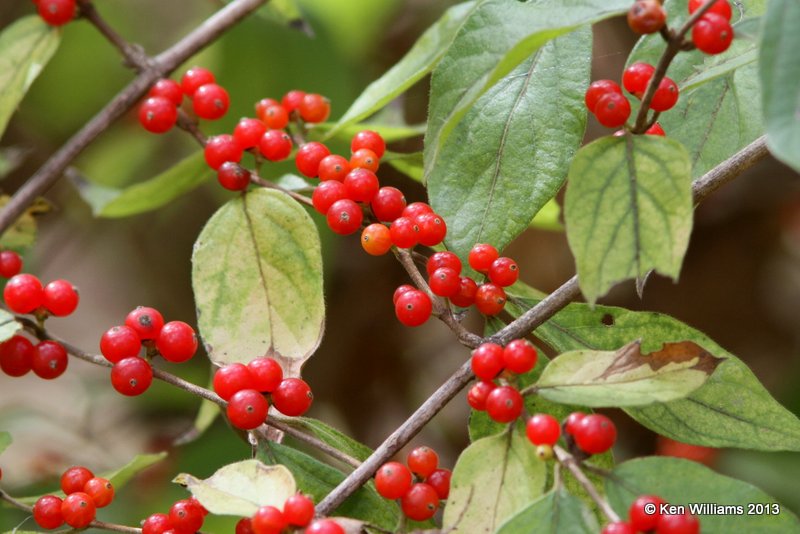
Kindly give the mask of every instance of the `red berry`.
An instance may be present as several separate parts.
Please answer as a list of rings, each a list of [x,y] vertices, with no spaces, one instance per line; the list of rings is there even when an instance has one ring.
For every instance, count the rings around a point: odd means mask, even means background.
[[[236,523],[235,530],[235,534],[255,534],[255,531],[253,530],[251,518],[242,518]],[[145,534],[144,532],[141,534]]]
[[[641,62],[636,62],[625,69],[622,78],[623,85],[628,92],[640,98],[645,91],[650,80],[655,72],[655,67],[649,64]]]
[[[535,367],[537,360],[537,352],[534,346],[524,339],[518,339],[510,342],[504,349],[503,353],[504,367],[508,370],[514,373],[519,374],[527,373]]]
[[[451,297],[457,294],[460,289],[460,277],[456,271],[446,267],[437,269],[430,277],[429,284],[432,292],[438,296]]]
[[[280,102],[274,99],[270,98],[264,98],[255,103],[254,107],[257,116],[263,120],[262,116],[265,112],[268,107],[275,105],[280,105]]]
[[[28,339],[20,335],[15,335],[8,340],[0,344],[0,369],[9,376],[14,377],[24,376],[32,369],[34,347]]]
[[[535,445],[554,445],[560,436],[561,431],[559,421],[552,416],[547,414],[535,414],[527,421],[526,428],[526,434],[529,440]]]
[[[314,504],[311,498],[302,494],[297,494],[288,498],[285,502],[283,508],[283,514],[288,524],[301,527],[307,526],[312,520],[314,516],[315,508]]]
[[[506,300],[506,294],[502,287],[488,283],[480,285],[477,289],[475,296],[475,304],[478,310],[483,314],[489,316],[493,316],[499,314],[504,307]]]
[[[563,424],[565,433],[574,436],[576,430],[579,423],[586,415],[585,413],[581,412],[572,412],[566,419]]]
[[[431,315],[432,309],[432,304],[428,295],[421,291],[417,290],[411,290],[401,295],[397,300],[395,306],[395,312],[399,321],[406,326],[419,326],[425,323]]]
[[[601,414],[589,414],[582,418],[575,428],[573,435],[576,443],[580,449],[589,454],[599,454],[605,452],[611,448],[616,440],[616,429],[614,423],[607,417]]]
[[[692,29],[692,40],[698,49],[707,54],[718,54],[723,52],[729,48],[734,36],[734,31],[728,20],[721,16],[714,13],[705,13],[697,22]]]
[[[310,178],[317,177],[319,172],[319,167],[322,160],[330,154],[330,150],[323,144],[318,142],[311,142],[303,144],[299,149],[295,157],[296,167],[303,175]]]
[[[176,124],[178,115],[176,106],[169,100],[163,97],[150,97],[140,105],[138,113],[138,118],[141,125],[149,132],[158,134],[167,132]]]
[[[381,135],[375,131],[365,130],[357,133],[351,140],[351,152],[354,153],[361,149],[365,148],[371,150],[378,158],[382,158],[385,152],[385,143]]]
[[[631,112],[630,104],[627,99],[620,93],[609,93],[598,100],[595,109],[595,115],[598,121],[604,126],[614,128],[621,126],[626,122]]]
[[[164,325],[164,321],[160,312],[150,307],[138,306],[126,316],[125,324],[136,332],[141,340],[156,339]]]
[[[361,238],[361,244],[363,249],[369,254],[375,256],[385,255],[391,249],[392,243],[389,229],[384,224],[378,223],[373,223],[368,226],[362,231]]]
[[[488,275],[491,282],[496,285],[503,287],[506,287],[514,284],[517,280],[519,276],[519,269],[515,261],[510,258],[504,257],[500,257],[491,264]]]
[[[283,414],[289,416],[301,416],[309,409],[313,401],[313,394],[310,387],[306,382],[299,378],[285,378],[272,393],[272,400],[276,409]]]
[[[269,404],[266,398],[259,392],[253,389],[244,389],[237,392],[230,398],[226,412],[231,424],[237,428],[244,430],[251,430],[256,428],[264,422],[267,416]]]
[[[378,220],[390,222],[393,221],[402,215],[403,211],[406,207],[406,199],[401,191],[393,187],[388,186],[380,188],[378,192],[373,198],[371,202],[371,208],[373,213]]]
[[[731,6],[727,0],[717,0],[710,9],[706,11],[706,14],[711,13],[721,16],[727,20],[730,21],[732,14]],[[706,2],[706,0],[689,0],[688,7],[689,13],[692,14]]]
[[[66,370],[68,363],[68,358],[67,353],[63,346],[59,343],[54,341],[42,341],[36,345],[33,349],[31,361],[31,367],[34,373],[41,378],[46,379],[53,379],[58,377]]]
[[[434,489],[441,500],[447,499],[449,495],[451,476],[452,478],[452,472],[447,469],[436,469],[426,478],[425,482],[430,485]]]
[[[77,9],[75,0],[37,0],[38,12],[42,19],[48,24],[52,26],[61,26],[71,21],[75,16]]]
[[[279,104],[267,106],[262,112],[258,113],[260,119],[269,129],[283,129],[288,125],[289,119],[288,112]]]
[[[486,407],[486,400],[488,396],[496,387],[493,382],[479,381],[471,387],[467,395],[468,404],[474,409],[478,411],[485,411]]]
[[[233,136],[240,146],[246,149],[252,148],[258,146],[261,139],[268,127],[261,121],[257,119],[244,117],[239,121],[234,129]],[[194,100],[196,105],[197,99]]]
[[[171,528],[179,532],[193,533],[199,530],[202,526],[204,519],[203,512],[200,506],[195,502],[189,499],[184,499],[176,502],[170,507],[169,516]]]
[[[649,128],[645,131],[645,134],[651,135],[666,136],[666,133],[658,122],[656,122]]]
[[[47,529],[54,529],[60,527],[64,522],[61,509],[62,503],[62,499],[52,495],[46,495],[39,498],[34,504],[32,512],[34,520],[40,527]]]
[[[259,507],[251,520],[252,529],[255,534],[280,534],[287,524],[282,512],[273,506],[266,505]]]
[[[285,94],[282,99],[281,103],[285,110],[289,113],[299,108],[306,94],[305,92],[297,90],[292,90]]]
[[[307,122],[314,123],[324,122],[328,117],[330,113],[330,101],[321,95],[317,94],[306,94],[300,102],[297,109],[302,119]]]
[[[148,516],[142,524],[142,534],[163,534],[169,530],[172,526],[168,515],[163,513],[158,513]]]
[[[61,512],[65,523],[74,528],[84,528],[90,524],[96,517],[96,507],[91,497],[85,493],[81,492],[77,492],[68,495],[63,499],[61,507]]]
[[[497,249],[491,245],[487,244],[477,244],[472,247],[468,256],[468,262],[471,268],[483,274],[487,274],[492,264],[499,256]]]
[[[65,280],[56,280],[47,284],[43,289],[43,305],[53,316],[66,316],[71,314],[78,306],[79,298],[77,288],[69,282]]]
[[[344,180],[345,176],[350,172],[351,168],[349,161],[340,155],[334,155],[332,154],[327,156],[320,161],[318,172],[320,180],[324,181],[335,180],[340,182]]]
[[[399,248],[412,248],[418,243],[420,230],[418,225],[411,219],[404,216],[396,219],[390,224],[390,233],[393,244]]]
[[[243,149],[231,135],[225,134],[211,137],[207,140],[204,151],[205,159],[208,165],[215,170],[219,169],[223,163],[228,162],[238,163],[241,159],[243,155]]]
[[[224,400],[230,400],[233,395],[239,391],[249,389],[257,389],[255,380],[248,366],[238,362],[223,366],[215,372],[214,377],[212,382],[214,391]]]
[[[478,287],[475,281],[468,277],[460,277],[460,288],[458,293],[450,298],[451,302],[456,306],[465,307],[471,306],[475,301],[475,295],[476,297]]]
[[[379,181],[377,177],[372,171],[362,168],[353,168],[345,177],[343,181],[348,198],[357,202],[362,202],[369,203],[377,193],[379,189]]]
[[[246,365],[253,380],[252,389],[262,392],[273,392],[280,384],[283,378],[283,371],[281,366],[274,358],[266,357],[261,357],[253,360]]]
[[[217,178],[220,184],[226,189],[233,191],[241,191],[247,188],[250,182],[250,173],[237,163],[231,162],[226,162],[221,165],[217,171]]]
[[[213,83],[215,82],[215,78],[212,72],[202,67],[193,67],[184,74],[181,79],[181,87],[185,95],[191,98],[193,98],[195,91],[204,85]]]
[[[636,530],[628,523],[620,521],[617,521],[606,525],[601,532],[601,534],[636,534]]]
[[[365,148],[364,149],[360,149],[353,153],[349,161],[351,168],[363,168],[373,172],[377,171],[379,167],[379,159],[374,152]]]
[[[664,514],[659,518],[655,533],[657,534],[699,534],[700,530],[700,524],[697,517],[687,512],[680,514]]]
[[[679,97],[679,90],[676,83],[668,77],[664,77],[655,92],[650,104],[650,108],[656,111],[662,112],[671,109],[675,104]]]
[[[162,356],[168,361],[175,363],[182,363],[192,358],[197,350],[198,344],[198,339],[192,327],[186,323],[181,321],[171,321],[163,326],[156,341],[156,347]]]
[[[329,519],[321,519],[313,522],[304,532],[304,534],[345,534],[345,530],[337,523],[333,520]]]
[[[160,97],[165,98],[171,102],[176,107],[181,105],[184,96],[183,91],[179,83],[171,79],[166,78],[159,80],[152,86],[147,95],[149,97]]]
[[[445,251],[441,252],[437,252],[428,258],[426,265],[427,274],[431,275],[436,270],[440,268],[448,268],[453,270],[458,274],[460,274],[462,269],[462,264],[457,255],[449,251]]]
[[[42,285],[38,278],[29,274],[19,274],[12,277],[6,284],[3,292],[5,303],[13,312],[23,314],[32,312],[43,305],[44,295]]]
[[[270,161],[274,162],[286,159],[290,154],[293,146],[291,138],[287,133],[281,130],[271,129],[264,133],[258,145],[260,153]]]
[[[396,304],[400,296],[409,291],[413,291],[417,289],[415,287],[407,284],[405,284],[398,287],[395,291],[393,295],[393,304]]]
[[[483,343],[472,352],[471,361],[471,367],[474,374],[480,379],[486,381],[490,381],[496,377],[503,369],[504,363],[503,355],[504,351],[502,347],[494,343]]]
[[[7,278],[11,278],[20,272],[23,264],[20,256],[16,252],[9,250],[0,251],[0,276]]]
[[[422,446],[414,449],[407,455],[407,464],[411,472],[424,479],[431,475],[438,467],[438,455],[431,447]]]
[[[635,530],[645,532],[655,529],[659,521],[660,515],[660,505],[666,502],[658,496],[650,495],[643,495],[636,498],[630,506],[628,511],[630,524]],[[655,513],[647,513],[645,510],[647,505],[655,505]]]
[[[622,90],[617,83],[611,80],[597,80],[590,84],[585,94],[585,104],[590,112],[594,113],[597,103],[602,97],[612,93],[622,94]]]
[[[627,15],[628,24],[632,31],[638,34],[651,34],[659,31],[665,26],[667,13],[658,0],[637,0],[630,9]]]
[[[412,475],[410,470],[404,465],[398,462],[388,462],[379,468],[375,475],[375,486],[378,493],[385,498],[392,500],[400,498],[408,492],[412,484]]]
[[[91,497],[96,507],[101,508],[106,506],[112,502],[115,494],[114,488],[110,481],[104,478],[95,477],[86,482],[83,491]]]
[[[60,479],[60,486],[62,491],[67,495],[74,493],[83,491],[85,486],[88,481],[94,478],[94,474],[88,468],[81,466],[73,466],[66,470],[65,470]]]
[[[499,386],[490,392],[486,400],[486,411],[490,418],[496,422],[505,423],[511,422],[519,417],[521,413],[523,405],[523,399],[520,393],[513,386]]]
[[[325,215],[333,204],[338,201],[346,198],[346,190],[343,183],[333,180],[320,183],[314,190],[312,194],[312,203],[315,209],[321,214]]]
[[[143,359],[138,357],[123,358],[113,366],[111,372],[111,382],[115,390],[124,395],[129,396],[138,396],[148,389],[152,382],[153,372],[151,365]]]
[[[106,331],[102,336],[100,342],[100,350],[104,357],[111,363],[115,363],[124,358],[138,356],[141,348],[141,339],[136,331],[128,326],[115,326]]]
[[[439,504],[439,497],[435,490],[428,484],[424,483],[416,483],[411,488],[401,499],[401,508],[405,516],[415,521],[424,521],[430,519],[437,511]]]
[[[326,214],[328,225],[335,233],[342,235],[348,235],[357,231],[360,227],[363,220],[363,213],[361,207],[353,201],[345,198],[337,201],[332,204]]]
[[[433,213],[433,209],[426,203],[422,202],[413,202],[413,203],[405,207],[401,215],[402,217],[406,217],[415,220],[417,217],[426,213]]]
[[[444,219],[437,214],[433,213],[426,213],[416,217],[415,221],[419,229],[419,243],[426,246],[434,246],[440,244],[446,235],[447,229]]]
[[[198,117],[209,120],[216,120],[224,116],[229,107],[229,96],[226,90],[222,87],[214,83],[210,83],[201,86],[194,92],[193,99],[193,110]]]

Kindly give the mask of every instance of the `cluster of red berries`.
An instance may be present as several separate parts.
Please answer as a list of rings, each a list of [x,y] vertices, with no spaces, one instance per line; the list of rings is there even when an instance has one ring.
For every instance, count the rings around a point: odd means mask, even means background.
[[[33,518],[40,527],[48,529],[56,529],[65,523],[71,527],[78,529],[87,527],[96,517],[96,510],[110,504],[114,497],[114,487],[107,479],[97,477],[86,467],[76,466],[68,469],[62,474],[60,484],[66,497],[62,498],[52,495],[46,495],[39,498],[33,506]]]
[[[537,455],[543,459],[550,459],[553,454],[552,448],[561,436],[563,430],[565,440],[571,448],[572,444],[588,455],[601,454],[611,449],[616,440],[617,432],[614,424],[607,416],[600,414],[585,414],[581,412],[573,412],[564,420],[563,425],[559,424],[558,420],[549,414],[536,414],[529,418],[526,424],[526,434],[531,443],[537,446]]]
[[[286,500],[281,510],[273,506],[261,506],[256,512],[252,518],[243,518],[236,524],[235,534],[279,534],[287,529],[303,528],[309,526],[314,516],[315,507],[311,498],[302,494],[296,494]],[[340,532],[344,532],[337,523]]]
[[[22,314],[35,313],[43,318],[49,315],[60,316],[68,316],[78,307],[79,299],[77,288],[67,281],[62,279],[53,281],[44,286],[36,276],[29,274],[16,274],[9,279],[3,291],[3,296],[6,304],[11,311]]]
[[[692,28],[692,41],[696,48],[707,54],[719,54],[728,49],[734,37],[734,32],[730,22],[732,15],[732,10],[728,0],[715,0],[713,4],[700,18]],[[666,23],[667,14],[659,0],[637,0],[630,9],[627,16],[628,24],[633,31],[639,34],[651,34],[662,30]],[[688,9],[690,15],[707,2],[707,0],[689,0]]]
[[[18,253],[11,250],[0,251],[0,276],[4,278],[10,278],[21,272],[23,265],[22,260]]]
[[[61,344],[52,340],[41,341],[35,345],[26,338],[20,335],[16,335],[0,344],[0,368],[7,375],[13,377],[22,377],[32,370],[38,377],[49,380],[57,378],[66,370],[68,363],[68,357],[67,352]]]
[[[205,516],[209,513],[193,496],[188,499],[183,499],[175,502],[170,508],[168,513],[156,513],[149,516],[142,522],[142,534],[192,534],[200,530],[204,522]]]
[[[538,355],[534,346],[524,339],[512,340],[505,348],[495,343],[484,343],[472,352],[471,367],[479,382],[472,386],[467,395],[467,401],[472,408],[478,411],[486,411],[488,416],[496,422],[507,423],[515,420],[521,415],[523,407],[523,397],[515,386],[507,383],[498,386],[494,381],[501,373],[518,374],[527,373],[535,367]]]
[[[76,0],[32,0],[37,7],[38,12],[41,18],[48,24],[52,26],[61,26],[69,22],[74,19],[77,12],[77,4]]]
[[[181,321],[172,321],[165,324],[162,314],[154,308],[139,306],[126,316],[125,324],[112,327],[103,334],[100,341],[100,351],[107,360],[114,364],[111,371],[112,386],[120,393],[127,396],[138,396],[148,389],[152,382],[153,374],[152,366],[148,360],[139,356],[142,348],[146,346],[148,358],[160,354],[165,360],[175,363],[185,362],[193,357],[198,347],[197,335],[191,326]]]
[[[700,521],[693,515],[687,512],[680,514],[672,514],[662,513],[661,504],[668,504],[658,496],[650,495],[641,495],[631,505],[628,512],[628,522],[620,521],[611,523],[605,526],[600,534],[635,534],[639,532],[652,532],[658,534],[700,534]]]
[[[251,361],[246,365],[239,363],[228,364],[217,370],[213,379],[213,389],[222,399],[228,402],[227,415],[231,423],[236,427],[243,430],[251,430],[264,423],[269,409],[269,398],[276,409],[285,415],[292,416],[301,416],[311,407],[313,396],[310,386],[300,378],[283,378],[283,371],[280,365],[275,359],[268,357],[260,357]]]
[[[452,472],[447,469],[441,469],[438,465],[439,459],[437,453],[429,447],[423,446],[414,449],[407,456],[407,466],[399,462],[389,462],[380,467],[375,474],[375,487],[379,494],[387,499],[400,499],[401,508],[405,516],[416,521],[424,521],[431,518],[436,513],[441,500],[446,500],[449,494]]]

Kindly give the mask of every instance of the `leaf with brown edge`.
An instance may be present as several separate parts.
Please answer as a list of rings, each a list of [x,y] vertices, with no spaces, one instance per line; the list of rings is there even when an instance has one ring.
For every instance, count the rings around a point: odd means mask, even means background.
[[[615,407],[642,406],[657,402],[667,402],[685,397],[701,386],[724,359],[715,356],[692,341],[664,343],[661,349],[647,354],[641,353],[641,341],[637,340],[628,344],[616,351],[579,350],[562,354],[547,365],[534,389],[543,397],[554,402],[576,404],[594,407]]]

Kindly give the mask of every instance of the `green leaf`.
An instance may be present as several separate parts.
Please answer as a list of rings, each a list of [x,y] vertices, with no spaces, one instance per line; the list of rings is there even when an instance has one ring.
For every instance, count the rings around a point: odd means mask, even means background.
[[[418,152],[406,154],[387,152],[382,159],[382,162],[387,164],[416,181],[422,183],[423,175],[422,152]]]
[[[505,521],[516,514],[542,495],[545,489],[546,473],[545,464],[536,457],[535,450],[522,431],[509,429],[511,431],[475,441],[460,454],[453,471],[450,494],[444,511],[443,528],[454,534],[463,533],[492,532]]]
[[[89,203],[96,217],[115,218],[127,217],[154,210],[167,204],[194,189],[213,176],[213,172],[205,162],[203,152],[200,151],[182,160],[164,172],[146,181],[134,184],[124,189],[116,189],[91,183],[86,181],[78,181],[77,185],[82,197]]]
[[[12,438],[9,432],[4,431],[0,431],[0,454],[12,443]]]
[[[40,16],[31,15],[19,19],[0,33],[0,137],[5,130],[9,120],[24,97],[28,89],[55,52],[60,42],[60,31],[44,23]]]
[[[691,341],[665,344],[660,350],[642,355],[639,341],[634,341],[615,351],[578,350],[561,354],[546,367],[536,385],[536,390],[539,395],[556,402],[579,404],[594,407],[614,407],[647,405],[656,402],[665,402],[685,397],[702,385],[722,361]]]
[[[292,472],[298,485],[298,490],[310,495],[315,502],[319,502],[340,483],[345,479],[345,475],[338,470],[286,445],[270,441],[261,444],[257,454],[258,458],[265,462],[282,464]],[[371,481],[343,502],[331,515],[338,514],[363,520],[385,529],[394,529],[399,518],[399,510],[395,504],[380,497],[377,493]]]
[[[621,464],[615,468],[611,476],[606,478],[606,489],[610,504],[620,515],[626,515],[630,505],[639,495],[646,494],[658,495],[673,505],[686,506],[686,511],[693,513],[699,517],[703,534],[727,534],[731,532],[776,533],[800,532],[800,523],[796,515],[756,487],[744,482],[718,474],[698,463],[681,459],[662,457],[649,457],[632,460]],[[774,513],[750,513],[750,504],[765,506]],[[724,511],[720,506],[736,507]],[[704,506],[699,509],[691,506]]]
[[[581,500],[567,492],[563,487],[548,493],[501,525],[495,534],[528,534],[534,532],[545,532],[555,534],[594,534],[598,532],[599,528],[597,521]]]
[[[40,198],[21,215],[0,237],[0,247],[18,250],[26,249],[34,244],[37,234],[37,225],[35,217],[40,214],[48,212],[51,210],[50,204]],[[6,205],[11,197],[7,195],[0,195],[0,208]]]
[[[444,143],[435,166],[427,171],[427,182],[431,206],[448,221],[447,247],[464,259],[475,242],[491,243],[501,250],[530,225],[535,215],[558,191],[566,178],[568,167],[583,138],[586,122],[584,92],[589,83],[590,62],[574,59],[591,56],[591,30],[587,27],[548,42],[479,98]]]
[[[316,419],[304,417],[283,417],[276,415],[270,417],[278,420],[284,424],[316,437],[328,445],[360,461],[366,460],[372,453],[372,449],[323,422]]]
[[[797,51],[800,46],[800,33],[796,30],[800,24],[800,4],[795,0],[772,0],[769,4],[764,20],[759,61],[759,72],[762,88],[762,102],[767,134],[768,147],[774,156],[800,172],[800,64],[797,60]]]
[[[0,342],[10,339],[15,333],[21,329],[21,324],[17,322],[12,314],[4,310],[0,310]]]
[[[787,450],[800,451],[800,419],[776,402],[745,364],[702,333],[669,316],[652,312],[637,312],[609,306],[597,306],[593,309],[587,305],[575,303],[568,306],[535,331],[536,336],[558,352],[583,349],[600,350],[615,350],[634,339],[641,339],[643,351],[658,350],[664,343],[688,340],[695,342],[708,352],[725,359],[706,383],[687,398],[640,408],[625,409],[634,419],[657,433],[682,442],[719,448],[731,447],[764,450]],[[510,301],[505,309],[516,317],[524,311]],[[519,282],[509,293],[513,294],[521,288]],[[537,300],[528,300],[529,305]]]
[[[564,231],[564,227],[560,219],[561,212],[561,208],[556,199],[551,199],[542,207],[531,222],[529,227],[543,230],[556,231]]]
[[[316,139],[321,140],[338,139],[349,144],[354,136],[359,132],[366,130],[370,130],[379,133],[385,142],[389,143],[423,135],[425,130],[425,125],[384,124],[371,122],[369,123],[357,123],[339,127],[339,123],[321,123],[314,126],[309,132],[309,139],[314,140]]]
[[[452,41],[456,33],[477,2],[465,2],[449,8],[443,16],[422,35],[408,53],[379,79],[371,83],[353,103],[327,137],[331,137],[346,126],[357,122],[374,113],[404,92],[432,70],[442,57]]]
[[[575,258],[581,289],[587,300],[592,304],[616,283],[631,278],[642,278],[653,269],[677,280],[692,228],[693,212],[690,163],[685,148],[675,140],[657,136],[638,136],[604,137],[582,148],[572,162],[564,205],[568,241]]]
[[[168,456],[168,452],[158,452],[160,453],[142,454],[136,456],[124,466],[114,471],[104,474],[104,478],[108,479],[114,486],[116,490],[127,484],[135,475],[149,467],[163,460]]]
[[[279,359],[289,376],[297,376],[302,363],[315,351],[321,339],[324,319],[324,306],[322,288],[322,264],[319,238],[316,227],[306,210],[285,194],[274,190],[258,189],[228,202],[211,217],[195,243],[192,276],[199,326],[209,357],[217,364],[244,362],[266,355]]]
[[[282,509],[285,500],[296,493],[296,485],[292,474],[286,467],[279,465],[266,465],[258,460],[246,460],[221,467],[210,477],[204,480],[198,479],[189,474],[181,473],[172,481],[187,488],[198,501],[210,512],[217,515],[230,515],[247,517],[254,515],[259,507],[269,505]]]
[[[456,125],[481,95],[551,39],[580,27],[627,11],[631,3],[626,0],[539,0],[524,2],[501,0],[487,0],[479,4],[459,30],[452,44],[433,72],[428,125],[425,142],[425,166],[427,178],[437,165],[445,141]],[[590,54],[583,57],[573,57],[570,62],[591,62]]]

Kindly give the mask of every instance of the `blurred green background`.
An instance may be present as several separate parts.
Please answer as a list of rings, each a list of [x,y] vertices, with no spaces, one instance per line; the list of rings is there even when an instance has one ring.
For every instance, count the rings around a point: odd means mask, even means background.
[[[666,312],[705,332],[746,361],[774,396],[795,413],[800,413],[800,313],[800,188],[795,174],[770,159],[718,193],[698,209],[696,229],[679,284],[654,277],[640,302],[629,283],[614,290],[605,303]],[[249,448],[220,418],[200,440],[174,448],[171,443],[190,429],[200,402],[160,383],[138,399],[121,398],[108,386],[108,371],[72,361],[67,374],[50,384],[30,375],[18,380],[0,376],[0,429],[11,431],[15,441],[0,458],[4,488],[17,496],[51,491],[65,467],[83,463],[98,472],[118,468],[138,453],[169,450],[169,459],[140,474],[100,518],[133,525],[187,493],[169,482],[180,471],[206,477],[222,464],[249,456]],[[403,328],[394,317],[390,294],[406,277],[392,257],[373,258],[361,253],[357,238],[338,238],[322,225],[327,321],[324,342],[304,371],[317,397],[310,413],[374,447],[400,423],[469,355],[440,323],[433,322],[415,330]],[[65,277],[81,288],[81,307],[73,317],[50,320],[49,327],[88,350],[95,351],[101,334],[137,305],[157,306],[167,318],[195,322],[189,263],[192,245],[207,218],[232,194],[210,182],[163,209],[127,219],[96,219],[66,179],[47,194],[56,212],[41,219],[39,242],[25,257],[26,269],[46,280]],[[343,113],[361,90],[400,58],[420,34],[454,1],[436,0],[298,0],[311,30],[303,32],[253,16],[186,64],[210,67],[232,96],[231,110],[223,120],[203,126],[206,133],[230,131],[240,116],[253,116],[253,102],[297,88],[330,97],[334,119]],[[30,91],[0,145],[25,149],[25,161],[0,184],[5,192],[12,192],[132,77],[116,53],[87,23],[75,22],[65,28],[60,49]],[[145,133],[131,112],[82,154],[73,166],[94,183],[117,187],[146,180],[197,149],[189,137],[176,130],[160,137]],[[96,6],[118,31],[153,54],[172,44],[221,5],[219,1],[99,0]],[[713,465],[717,470],[752,482],[799,512],[800,456],[722,450]],[[520,262],[523,280],[543,290],[553,290],[575,272],[563,233],[531,229],[506,251]],[[447,407],[411,445],[433,445],[449,467],[466,443],[467,403],[460,398]],[[614,19],[596,27],[595,78],[617,78],[634,39],[623,22]],[[611,412],[621,429],[617,458],[655,453],[656,436],[619,412]],[[427,104],[426,79],[391,106],[410,124],[424,121]],[[401,186],[410,200],[425,200],[423,188],[385,166],[379,173],[383,184]],[[30,1],[0,2],[0,28],[34,11]],[[208,362],[201,356],[173,371],[202,385],[208,381]],[[1,508],[0,531],[11,529],[25,519],[25,514]],[[232,520],[208,517],[206,532],[232,532]],[[290,171],[291,164],[270,166],[267,177]],[[399,150],[420,150],[421,138],[394,147]],[[592,122],[587,139],[605,133]],[[471,328],[481,328],[477,317],[469,317]]]

